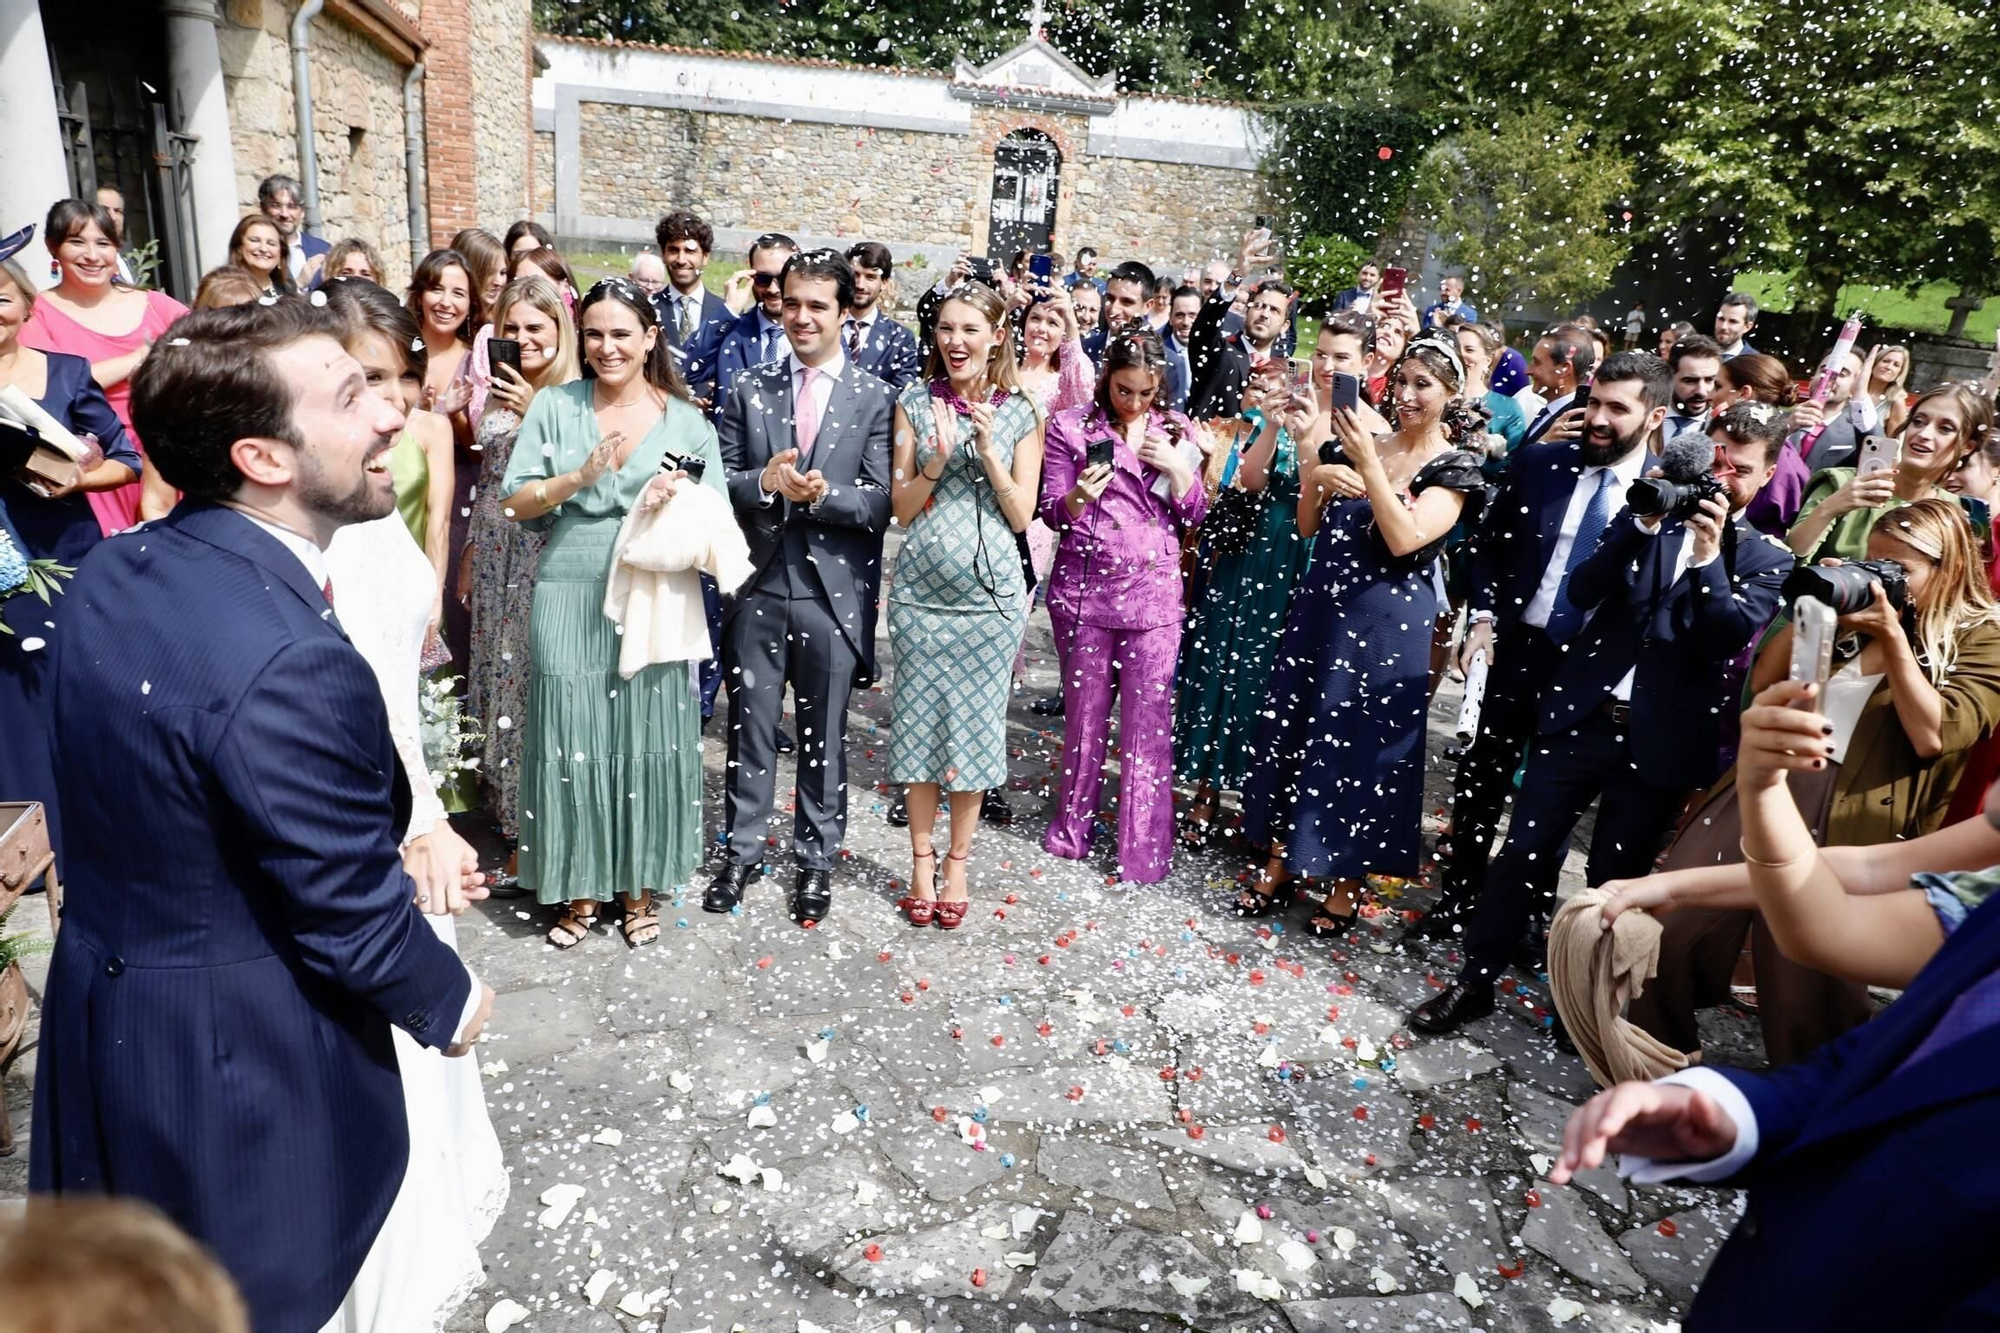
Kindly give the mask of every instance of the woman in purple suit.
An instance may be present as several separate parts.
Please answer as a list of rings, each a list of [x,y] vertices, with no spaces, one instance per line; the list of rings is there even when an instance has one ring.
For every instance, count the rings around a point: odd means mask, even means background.
[[[1047,595],[1067,702],[1061,787],[1043,845],[1052,854],[1076,860],[1088,856],[1108,746],[1113,695],[1119,696],[1122,750],[1118,856],[1120,878],[1155,883],[1168,873],[1173,839],[1171,730],[1174,674],[1184,612],[1181,572],[1181,532],[1204,518],[1208,504],[1193,425],[1185,416],[1159,407],[1166,356],[1158,334],[1144,330],[1115,335],[1107,345],[1093,405],[1057,413],[1049,422],[1041,488],[1040,517],[1060,535]]]

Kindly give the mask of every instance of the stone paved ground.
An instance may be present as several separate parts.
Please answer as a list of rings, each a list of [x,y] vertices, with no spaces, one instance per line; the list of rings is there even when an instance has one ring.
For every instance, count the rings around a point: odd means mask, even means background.
[[[1015,701],[1015,827],[982,829],[972,879],[976,910],[958,934],[912,930],[893,907],[909,865],[907,835],[884,824],[887,697],[873,693],[857,703],[849,855],[829,922],[808,932],[785,919],[786,872],[754,889],[740,918],[703,915],[693,894],[665,910],[661,944],[636,953],[604,930],[568,954],[541,943],[547,913],[511,901],[486,903],[460,927],[467,960],[501,995],[480,1059],[515,1192],[487,1247],[489,1282],[447,1327],[480,1330],[503,1299],[521,1306],[523,1330],[854,1330],[1228,1330],[1648,1328],[1672,1322],[1738,1206],[1721,1191],[1627,1186],[1602,1169],[1568,1190],[1536,1184],[1571,1106],[1591,1091],[1581,1063],[1557,1052],[1534,1017],[1546,986],[1517,978],[1516,1005],[1451,1040],[1409,1042],[1402,1018],[1452,971],[1450,959],[1400,949],[1397,910],[1426,901],[1420,885],[1338,944],[1307,938],[1304,907],[1270,925],[1232,917],[1225,891],[1241,855],[1182,859],[1162,886],[1108,884],[1108,837],[1093,863],[1062,862],[1041,852],[1041,783],[1055,739],[1025,707],[1053,678],[1039,618],[1029,687]],[[1441,733],[1457,709],[1449,684],[1433,713],[1433,811],[1450,777]],[[8,1076],[14,1123],[25,1144],[32,1049]],[[26,1152],[0,1162],[0,1196],[22,1191]],[[566,1213],[543,1202],[560,1185],[576,1196]],[[1740,1047],[1741,1024],[1714,1035]]]

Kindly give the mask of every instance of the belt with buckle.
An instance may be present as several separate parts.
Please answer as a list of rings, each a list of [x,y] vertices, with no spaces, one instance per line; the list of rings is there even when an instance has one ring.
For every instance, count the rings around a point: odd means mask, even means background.
[[[1617,725],[1623,726],[1629,722],[1631,710],[1629,702],[1608,696],[1600,705],[1598,711],[1607,716]]]

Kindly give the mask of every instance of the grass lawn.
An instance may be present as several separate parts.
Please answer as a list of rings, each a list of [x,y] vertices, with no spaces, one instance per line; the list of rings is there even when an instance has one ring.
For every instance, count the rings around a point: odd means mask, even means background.
[[[1860,308],[1869,324],[1893,330],[1904,329],[1944,335],[1953,313],[1944,303],[1957,293],[1954,284],[1939,282],[1919,287],[1914,294],[1901,289],[1853,285],[1844,286],[1839,293],[1836,310],[1843,315]],[[1738,275],[1737,286],[1756,297],[1762,307],[1777,311],[1790,310],[1786,275],[1769,273],[1746,273]],[[1969,314],[1964,336],[1990,345],[2000,324],[2000,297],[1988,297],[1984,307]]]

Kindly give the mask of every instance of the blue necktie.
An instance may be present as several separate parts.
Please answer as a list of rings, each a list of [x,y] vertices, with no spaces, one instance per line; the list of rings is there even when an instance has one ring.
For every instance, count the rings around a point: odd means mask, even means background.
[[[1551,641],[1560,646],[1575,636],[1584,621],[1585,612],[1571,604],[1568,595],[1570,581],[1577,567],[1593,553],[1611,515],[1611,493],[1617,478],[1608,467],[1599,472],[1596,488],[1588,503],[1567,556],[1564,570],[1547,623],[1546,631]]]
[[[761,350],[763,363],[767,363],[777,360],[779,355],[776,340],[784,335],[781,327],[768,327],[762,332]]]

